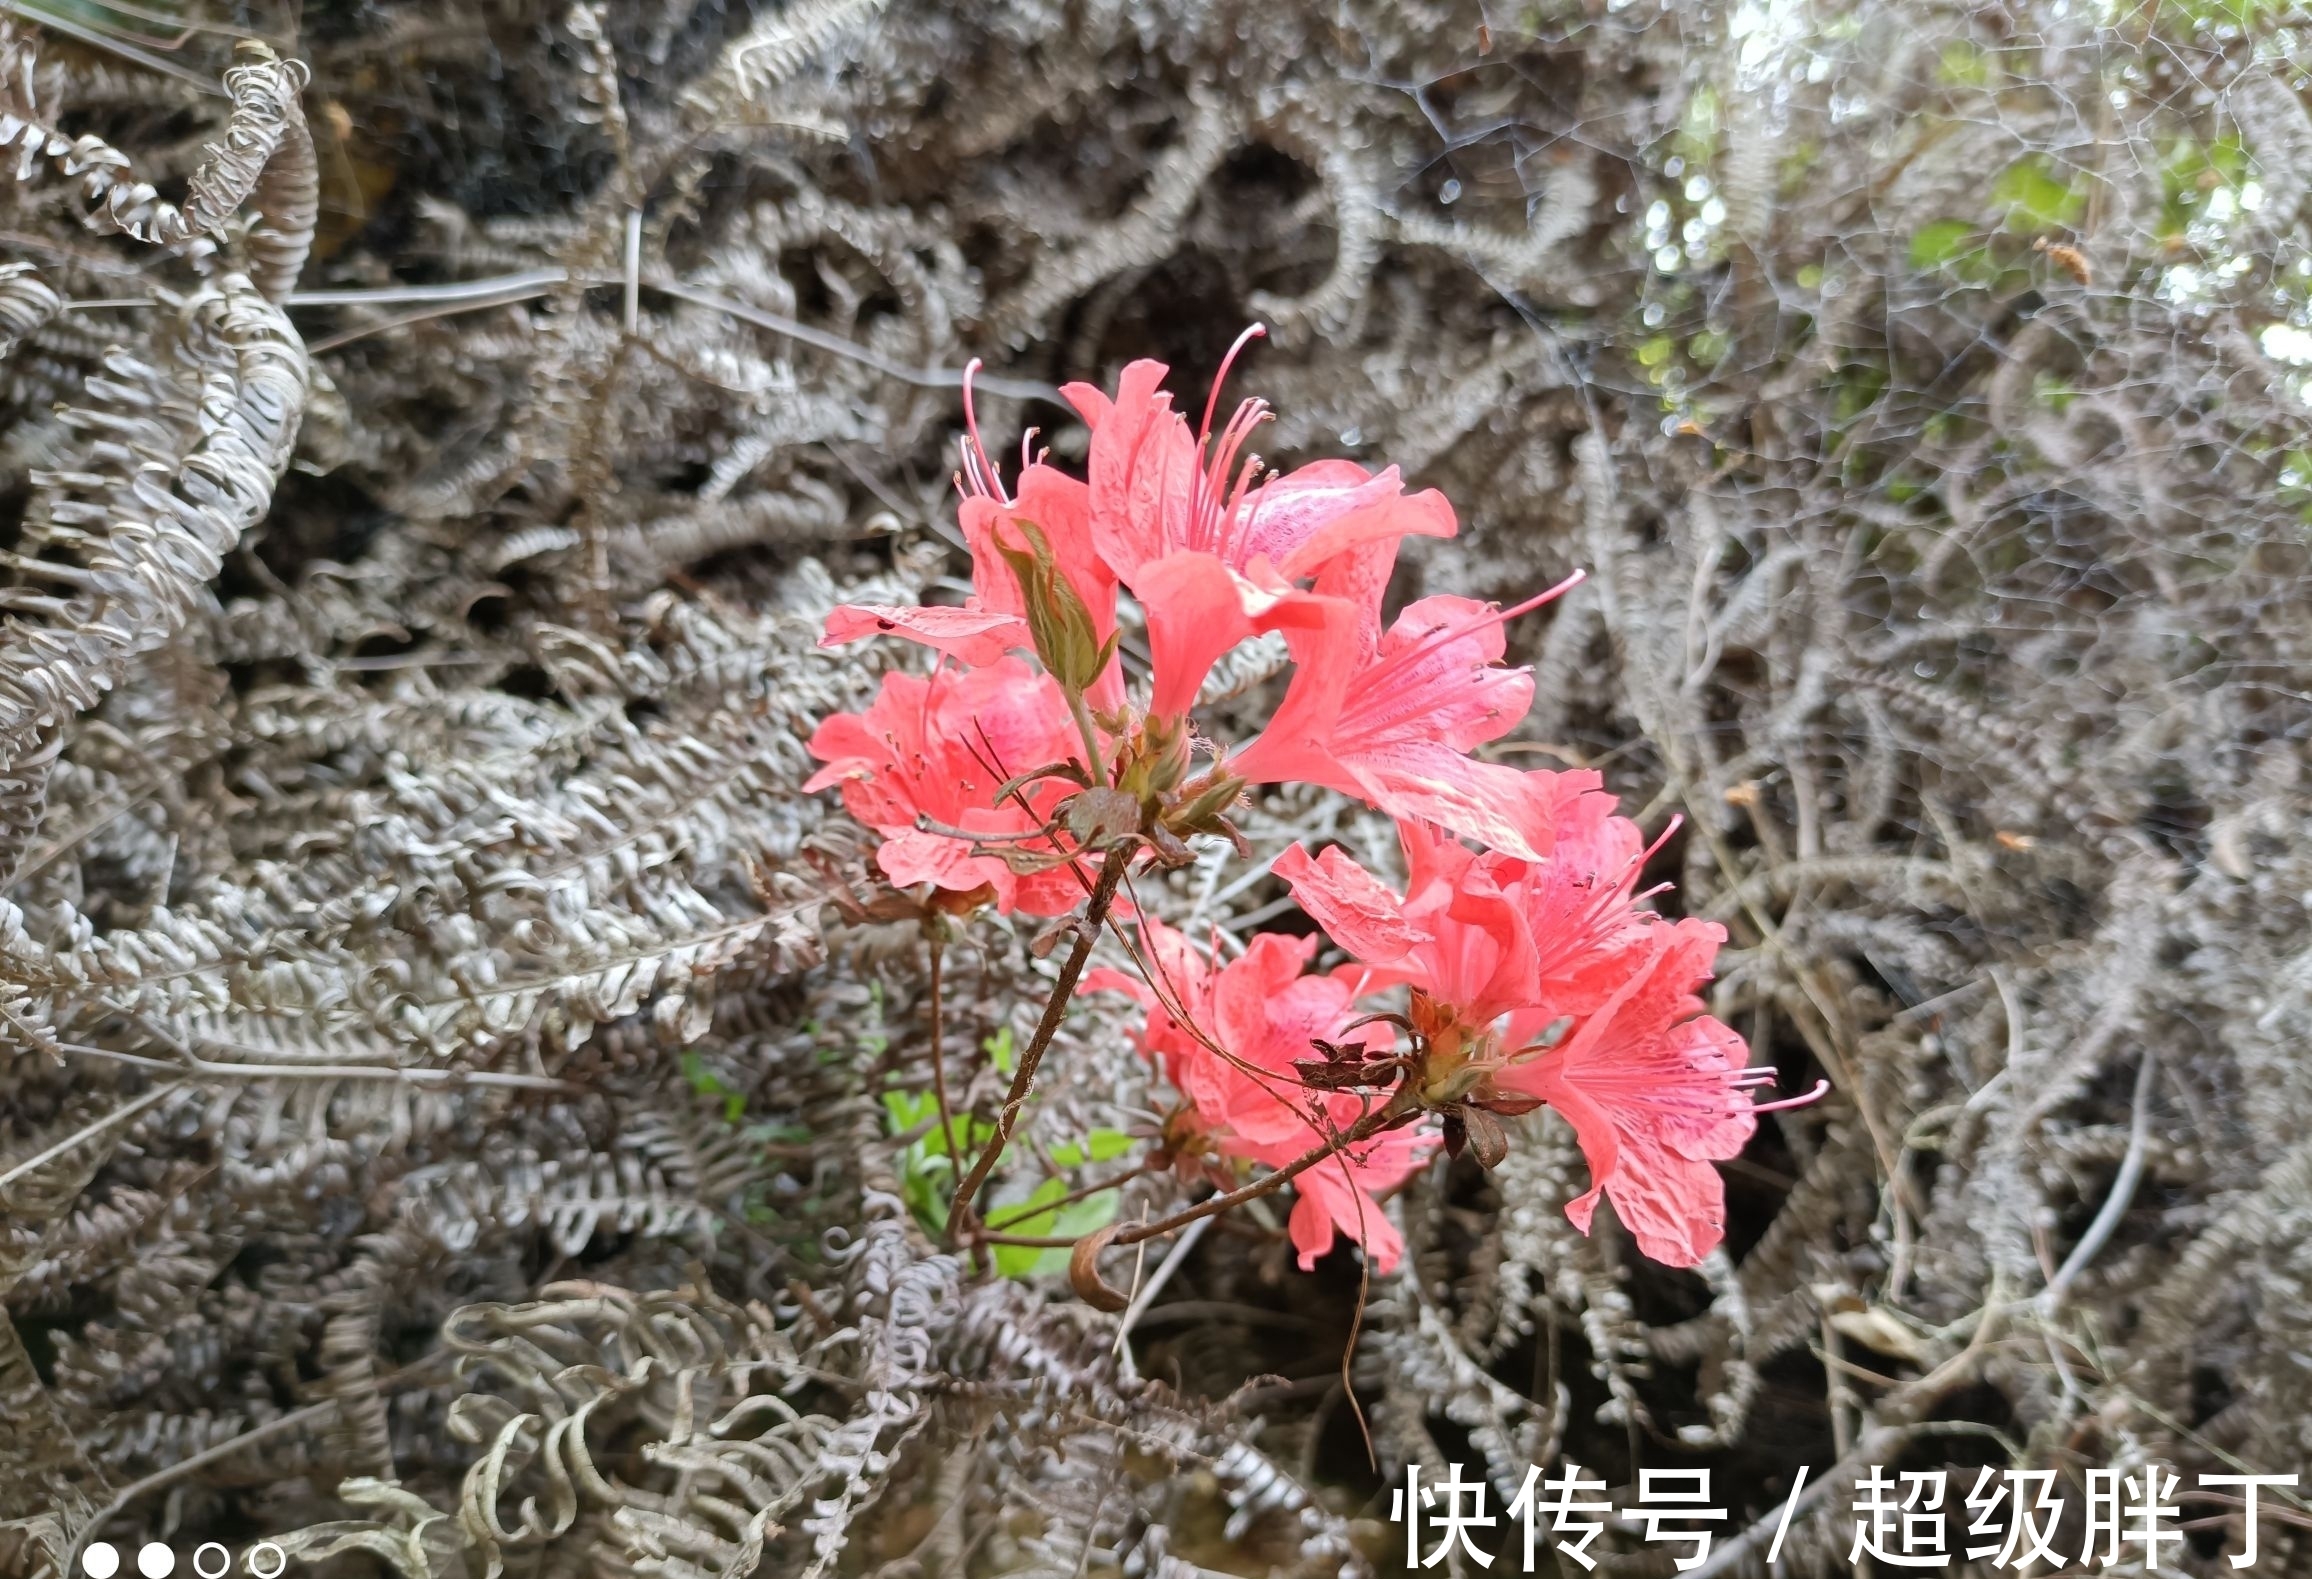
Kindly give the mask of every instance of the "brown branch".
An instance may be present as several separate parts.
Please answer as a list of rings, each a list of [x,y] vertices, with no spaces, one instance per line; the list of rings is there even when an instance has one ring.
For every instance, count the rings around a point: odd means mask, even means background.
[[[1387,1129],[1396,1128],[1418,1117],[1420,1109],[1409,1084],[1400,1087],[1386,1104],[1365,1114],[1352,1127],[1283,1166],[1236,1190],[1217,1195],[1160,1221],[1126,1228],[1115,1236],[1112,1245],[1120,1249],[1168,1233],[1206,1216],[1212,1216],[1269,1193],[1332,1156]]]
[[[1020,1056],[1007,1098],[998,1118],[995,1135],[957,1188],[946,1226],[950,1241],[961,1241],[972,1212],[972,1204],[1009,1142],[1039,1064],[1065,1017],[1071,999],[1122,880],[1134,846],[1127,840],[1111,847],[1092,890],[1075,943],[1053,987],[1037,1029]]]
[[[1120,1188],[1149,1173],[1159,1171],[1145,1162],[1133,1169],[1108,1179],[1085,1185],[1060,1197],[1044,1202],[1025,1202],[1001,1209],[997,1215],[1001,1221],[991,1218],[986,1225],[990,1230],[1023,1221],[1048,1211],[1053,1211],[1110,1190]]]
[[[1338,1133],[1285,1166],[1235,1190],[1215,1196],[1160,1221],[1122,1228],[1105,1227],[1075,1239],[1009,1239],[1003,1241],[1046,1248],[1074,1247],[1069,1279],[1077,1294],[1100,1310],[1127,1310],[1130,1300],[1101,1280],[1097,1267],[1097,1256],[1109,1248],[1126,1248],[1206,1219],[1281,1188],[1284,1183],[1374,1134],[1415,1120],[1422,1111],[1410,1081],[1397,1089],[1385,1105],[1368,1112],[1347,1130]]]

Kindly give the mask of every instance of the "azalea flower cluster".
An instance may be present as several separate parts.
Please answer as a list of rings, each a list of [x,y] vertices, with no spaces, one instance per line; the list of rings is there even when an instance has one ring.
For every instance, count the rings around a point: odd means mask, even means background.
[[[1082,383],[1062,390],[1091,430],[1085,478],[1027,456],[1008,490],[967,412],[960,523],[973,560],[973,594],[959,606],[837,608],[824,644],[897,635],[939,654],[930,674],[891,673],[866,711],[824,719],[809,745],[855,818],[881,833],[880,870],[935,912],[1084,913],[1073,954],[996,1135],[1000,1149],[1043,1043],[1075,988],[1128,991],[1147,1007],[1142,1046],[1180,1096],[1151,1160],[1230,1191],[1256,1165],[1296,1186],[1289,1233],[1305,1268],[1346,1232],[1386,1271],[1402,1251],[1379,1201],[1442,1145],[1498,1162],[1507,1142],[1500,1119],[1548,1103],[1573,1123],[1595,1183],[1567,1212],[1586,1231],[1602,1190],[1646,1253],[1681,1266],[1705,1256],[1722,1235],[1722,1191],[1712,1163],[1738,1153],[1754,1127],[1746,1046],[1698,1002],[1723,930],[1640,909],[1641,838],[1592,773],[1523,772],[1471,754],[1514,728],[1531,705],[1531,674],[1504,665],[1504,623],[1574,583],[1508,610],[1453,596],[1424,597],[1385,621],[1382,602],[1403,539],[1455,533],[1447,501],[1341,459],[1268,476],[1244,448],[1267,408],[1248,400],[1213,434],[1218,384],[1194,433],[1163,390],[1163,364],[1129,365],[1113,397]],[[1273,869],[1353,964],[1311,972],[1318,939],[1259,934],[1232,960],[1217,935],[1209,951],[1127,902],[1117,885],[1133,868],[1184,864],[1196,836],[1238,837],[1228,815],[1251,785],[1317,784],[1366,801],[1396,820],[1410,875],[1399,894],[1336,849],[1289,849]],[[1193,716],[1214,664],[1242,641],[1280,632],[1294,667],[1267,727],[1232,752]],[[1109,917],[1131,914],[1134,970],[1080,971],[1093,933]],[[1146,634],[1144,674],[1127,678],[1118,618],[1128,594]],[[958,1195],[958,1223],[991,1155]]]

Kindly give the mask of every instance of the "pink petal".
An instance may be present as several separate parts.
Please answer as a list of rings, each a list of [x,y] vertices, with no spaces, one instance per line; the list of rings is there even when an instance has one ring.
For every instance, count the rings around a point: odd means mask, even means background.
[[[1725,935],[1716,924],[1691,919],[1651,928],[1626,981],[1602,1007],[1581,1021],[1561,1048],[1501,1072],[1499,1085],[1540,1097],[1572,1121],[1593,1173],[1594,1189],[1568,1206],[1569,1218],[1586,1231],[1599,1189],[1606,1193],[1646,1254],[1669,1264],[1691,1266],[1719,1242],[1723,1231],[1723,1186],[1710,1162],[1736,1156],[1756,1128],[1747,1097],[1731,1081],[1747,1060],[1747,1048],[1731,1029],[1704,1015],[1692,991],[1707,975],[1709,958]]]
[[[1529,671],[1498,668],[1506,647],[1503,625],[1489,606],[1466,598],[1439,595],[1409,604],[1390,628],[1373,660],[1352,685],[1341,719],[1344,757],[1406,738],[1440,742],[1464,751],[1509,732],[1531,708],[1533,683]]]
[[[1336,846],[1330,846],[1313,859],[1298,842],[1277,857],[1270,870],[1291,888],[1296,900],[1339,946],[1370,964],[1388,964],[1405,959],[1431,935],[1408,922],[1399,897]]]
[[[1402,1259],[1403,1239],[1381,1204],[1343,1174],[1351,1171],[1338,1155],[1312,1167],[1294,1180],[1299,1196],[1289,1226],[1302,1270],[1312,1270],[1316,1260],[1331,1248],[1335,1229],[1364,1246],[1375,1270],[1385,1275],[1394,1271]]]
[[[1402,481],[1393,466],[1377,476],[1348,460],[1326,458],[1265,481],[1246,496],[1230,528],[1231,556],[1238,564],[1249,564],[1257,556],[1266,556],[1290,579],[1314,574],[1326,561],[1372,532],[1344,537],[1336,529],[1368,509],[1402,496]]]
[[[1060,393],[1076,410],[1088,429],[1096,432],[1113,411],[1113,401],[1095,385],[1079,380],[1060,386]]]
[[[1289,992],[1305,979],[1303,973],[1319,946],[1316,937],[1264,932],[1253,935],[1243,954],[1222,973],[1250,985],[1265,1001]]]
[[[1212,555],[1181,551],[1140,567],[1134,588],[1145,609],[1154,677],[1149,713],[1159,718],[1179,717],[1192,707],[1207,674],[1220,656],[1255,633],[1235,576]]]
[[[1024,603],[1016,576],[1002,555],[992,551],[999,531],[1004,545],[1015,549],[1029,546],[1017,523],[1032,522],[1052,548],[1056,565],[1098,619],[1104,613],[1112,614],[1116,578],[1094,549],[1090,524],[1091,500],[1087,485],[1047,465],[1035,464],[1022,470],[1013,499],[1007,504],[985,496],[966,497],[959,509],[959,522],[972,555],[975,591],[982,606],[1011,613],[1023,613]]]
[[[894,635],[929,646],[973,667],[991,664],[1012,650],[1031,645],[1025,624],[1017,615],[978,607],[844,605],[830,611],[820,645],[828,648],[879,635]]]
[[[1344,601],[1330,604],[1331,617],[1312,628],[1287,633],[1295,667],[1285,695],[1260,736],[1230,759],[1231,770],[1253,783],[1307,783],[1353,795],[1362,791],[1333,748],[1346,698],[1366,660],[1358,643],[1358,618],[1352,605]]]
[[[1298,1254],[1298,1267],[1304,1272],[1313,1270],[1318,1260],[1332,1249],[1336,1236],[1334,1219],[1327,1207],[1308,1187],[1308,1176],[1304,1174],[1299,1181],[1301,1186],[1288,1220],[1288,1235]]]
[[[996,547],[997,542],[1016,550],[1030,546],[1021,522],[1033,523],[1051,547],[1056,566],[1092,615],[1095,634],[1103,641],[1115,631],[1117,579],[1093,544],[1091,493],[1085,484],[1039,462],[1022,470],[1013,499],[1007,504],[984,496],[966,497],[959,511],[959,521],[972,556],[976,605],[1015,614],[1024,612],[1024,598],[1015,575]],[[1112,664],[1088,695],[1096,711],[1111,711],[1123,705],[1124,691],[1120,666]],[[1024,633],[1013,645],[1023,648],[1031,645]]]
[[[1116,396],[1094,423],[1087,463],[1093,544],[1116,576],[1131,585],[1141,566],[1187,544],[1184,537],[1197,477],[1195,442],[1160,386],[1169,368],[1152,360],[1137,360],[1123,369]],[[1078,409],[1092,422],[1092,408],[1079,400]]]
[[[803,793],[813,793],[838,783],[855,774],[872,770],[870,765],[888,750],[884,740],[878,736],[863,715],[854,713],[833,713],[820,720],[805,747],[813,757],[828,765],[812,775],[802,786]]]
[[[970,842],[957,837],[910,829],[887,836],[877,852],[877,864],[896,886],[905,887],[926,883],[959,893],[987,884],[1003,893],[1011,887],[1009,871],[995,858],[972,855]]]
[[[1529,839],[1522,771],[1502,765],[1478,761],[1445,744],[1431,740],[1408,739],[1384,743],[1346,761],[1361,796],[1396,818],[1427,821],[1522,860],[1541,860],[1546,854]]]
[[[1094,880],[1076,867],[1063,866],[1049,870],[1015,876],[1010,907],[1028,915],[1050,917],[1069,914],[1082,903]]]
[[[1508,731],[1530,707],[1533,680],[1528,672],[1498,668],[1505,642],[1495,612],[1471,600],[1439,596],[1413,603],[1395,622],[1377,651],[1362,654],[1355,607],[1292,639],[1296,671],[1270,727],[1231,763],[1234,770],[1253,782],[1304,782],[1360,796],[1400,817],[1428,820],[1528,860],[1543,854],[1527,834],[1529,792],[1515,769],[1477,762],[1464,755],[1471,747]]]
[[[1182,550],[1140,567],[1134,587],[1146,613],[1154,677],[1150,714],[1157,717],[1176,717],[1189,711],[1217,658],[1249,637],[1271,629],[1309,629],[1334,618],[1332,601],[1297,591],[1260,588],[1209,553]]]
[[[1082,977],[1077,990],[1081,993],[1112,991],[1126,994],[1145,1006],[1154,1003],[1154,997],[1147,985],[1134,975],[1116,968],[1103,966],[1090,969]]]
[[[1319,573],[1329,562],[1356,547],[1379,543],[1393,545],[1408,535],[1449,538],[1458,530],[1451,506],[1435,489],[1406,496],[1395,467],[1344,488],[1347,473],[1362,471],[1344,462],[1319,462],[1261,487],[1247,502],[1246,511],[1258,528],[1251,536],[1255,546],[1275,558],[1282,573],[1290,579]]]
[[[1644,1254],[1666,1265],[1684,1267],[1697,1264],[1722,1242],[1724,1229],[1723,1183],[1712,1166],[1675,1155],[1646,1133],[1625,1131],[1593,1106],[1585,1110],[1578,1100],[1560,1108],[1573,1123],[1595,1182],[1588,1192],[1568,1203],[1566,1216],[1581,1232],[1590,1233],[1599,1193],[1609,1196],[1620,1219]]]

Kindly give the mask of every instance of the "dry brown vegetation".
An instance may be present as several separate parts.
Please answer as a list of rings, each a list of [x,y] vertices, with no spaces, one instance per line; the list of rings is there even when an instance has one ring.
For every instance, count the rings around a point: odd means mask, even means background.
[[[2312,1454],[2312,857],[2303,769],[2312,698],[2308,261],[2307,37],[2257,0],[2147,6],[1191,0],[316,3],[303,12],[22,0],[0,94],[11,150],[0,293],[0,1572],[55,1574],[87,1539],[280,1539],[301,1562],[410,1576],[1329,1573],[1397,1562],[1385,1491],[1408,1463],[1481,1465],[1508,1492],[1529,1463],[1712,1468],[1739,1532],[1815,1467],[1781,1572],[1846,1572],[1845,1481],[1862,1465],[2301,1469]],[[1565,1128],[1539,1116],[1496,1174],[1441,1164],[1400,1197],[1411,1270],[1373,1285],[1351,1368],[1379,1465],[1339,1384],[1359,1282],[1347,1252],[1304,1277],[1255,1215],[1190,1244],[1128,1338],[1049,1277],[992,1278],[940,1250],[906,1205],[908,1154],[880,1094],[927,1081],[923,940],[831,902],[869,892],[861,835],[800,784],[810,719],[861,700],[885,656],[816,652],[816,620],[840,592],[902,601],[951,577],[955,369],[984,356],[983,426],[1082,443],[1043,390],[1155,353],[1197,390],[1249,317],[1274,329],[1245,383],[1278,406],[1266,452],[1393,462],[1456,501],[1464,534],[1410,555],[1418,591],[1514,596],[1587,566],[1591,582],[1515,635],[1542,700],[1504,760],[1595,765],[1651,829],[1686,816],[1656,875],[1732,932],[1713,1006],[1820,1106],[1774,1117],[1728,1175],[1732,1238],[1699,1274],[1666,1272],[1559,1211],[1587,1181]],[[947,1024],[983,1112],[1003,1086],[987,1046],[1036,1002],[1031,934],[983,919],[951,956]],[[1044,1145],[1138,1121],[1147,1080],[1113,1017],[1072,1020],[1031,1119]],[[1385,825],[1343,802],[1270,796],[1246,820],[1259,851],[1324,836],[1388,862]],[[1182,873],[1166,905],[1241,930],[1296,921],[1256,866]],[[2223,1508],[2203,1504],[2191,1571],[2219,1573]],[[1664,1575],[1668,1553],[1615,1535],[1614,1573]],[[2266,1572],[2312,1550],[2267,1518]],[[1731,1532],[1712,1573],[1758,1560]]]

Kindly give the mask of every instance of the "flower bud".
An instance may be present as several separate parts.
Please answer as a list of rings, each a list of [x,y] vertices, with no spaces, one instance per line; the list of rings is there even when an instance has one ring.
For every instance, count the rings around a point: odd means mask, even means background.
[[[1246,787],[1245,781],[1223,772],[1216,771],[1205,778],[1187,786],[1183,793],[1187,798],[1174,814],[1174,819],[1182,828],[1194,831],[1209,831],[1242,795]]]
[[[995,536],[993,543],[1020,582],[1024,606],[1023,614],[1039,661],[1061,686],[1079,695],[1096,683],[1113,657],[1116,637],[1101,642],[1089,607],[1059,568],[1047,534],[1034,522],[1021,517],[1015,522],[1029,545],[1026,549],[1011,547]]]
[[[1185,776],[1190,763],[1190,744],[1185,719],[1149,718],[1145,723],[1129,760],[1124,766],[1120,786],[1139,797],[1146,804],[1155,806],[1167,800]]]

